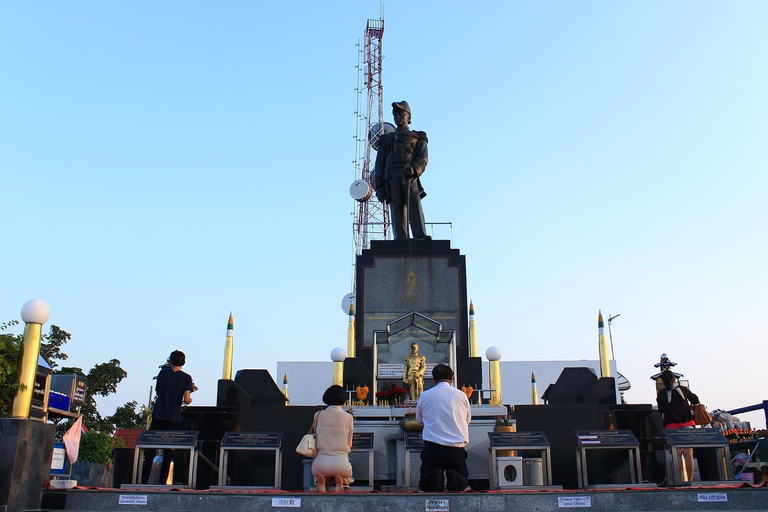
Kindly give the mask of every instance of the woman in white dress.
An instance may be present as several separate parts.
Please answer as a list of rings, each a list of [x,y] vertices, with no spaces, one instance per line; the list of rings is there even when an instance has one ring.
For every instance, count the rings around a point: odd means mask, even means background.
[[[341,386],[333,385],[324,392],[323,401],[329,407],[316,413],[314,420],[318,453],[312,464],[312,473],[317,479],[317,489],[319,493],[326,493],[326,481],[333,477],[335,485],[335,492],[343,492],[343,487],[352,481],[352,468],[348,456],[351,450],[353,435],[353,417],[340,407],[346,402],[346,394]]]

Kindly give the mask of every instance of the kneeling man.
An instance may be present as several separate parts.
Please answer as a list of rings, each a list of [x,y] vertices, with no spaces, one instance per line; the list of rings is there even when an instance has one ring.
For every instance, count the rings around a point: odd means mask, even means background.
[[[469,472],[466,462],[467,454],[465,448],[469,440],[469,424],[471,420],[470,404],[466,395],[460,390],[452,386],[454,372],[448,365],[438,364],[433,368],[432,375],[435,386],[420,395],[417,406],[416,418],[424,427],[422,435],[424,446],[421,456],[421,473],[419,487],[426,492],[459,491],[466,489]]]

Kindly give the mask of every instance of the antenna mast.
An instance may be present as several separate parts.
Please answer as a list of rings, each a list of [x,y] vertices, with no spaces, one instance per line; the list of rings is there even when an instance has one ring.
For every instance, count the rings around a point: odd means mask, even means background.
[[[368,19],[365,33],[364,46],[359,56],[362,60],[362,65],[358,64],[358,86],[356,90],[358,97],[355,173],[356,179],[349,191],[356,201],[356,214],[353,221],[353,232],[355,243],[356,254],[360,255],[363,249],[368,248],[371,240],[386,240],[390,227],[389,211],[385,204],[378,201],[373,195],[373,170],[376,158],[370,155],[375,153],[379,136],[390,128],[382,120],[383,103],[382,88],[382,41],[384,29],[383,11],[381,20]],[[360,112],[361,96],[365,91],[366,109],[364,114]]]

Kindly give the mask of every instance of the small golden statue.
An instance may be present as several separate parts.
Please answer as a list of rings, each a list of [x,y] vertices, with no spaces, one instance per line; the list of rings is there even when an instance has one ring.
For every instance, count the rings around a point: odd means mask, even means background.
[[[411,343],[411,355],[405,357],[404,366],[403,383],[409,386],[411,399],[416,402],[423,391],[423,378],[426,368],[426,357],[418,354],[419,348],[418,343]]]

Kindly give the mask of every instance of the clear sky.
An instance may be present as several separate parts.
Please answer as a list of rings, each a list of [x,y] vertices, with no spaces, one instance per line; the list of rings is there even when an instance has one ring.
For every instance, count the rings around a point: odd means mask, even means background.
[[[356,66],[367,18],[379,18],[379,1],[130,1],[7,1],[0,3],[0,215],[3,234],[0,322],[18,318],[22,303],[37,297],[51,305],[51,321],[73,334],[67,364],[86,368],[117,357],[129,374],[115,396],[100,401],[104,415],[129,399],[145,404],[153,377],[172,349],[184,350],[197,385],[195,405],[214,405],[230,310],[235,318],[235,368],[266,368],[275,375],[277,360],[328,360],[331,349],[346,344],[347,318],[339,305],[351,286],[354,247],[349,186],[355,178]],[[430,161],[423,178],[427,221],[452,221],[452,230],[435,228],[436,238],[448,238],[467,258],[469,298],[474,301],[481,350],[498,345],[505,360],[597,359],[597,313],[620,315],[611,326],[618,370],[633,383],[625,398],[632,403],[654,402],[653,365],[665,351],[709,408],[737,408],[768,400],[764,376],[768,321],[766,210],[768,143],[768,5],[767,1],[389,1],[384,7],[384,104],[407,99],[413,110],[413,128],[429,133]],[[762,413],[741,416],[763,428]]]

